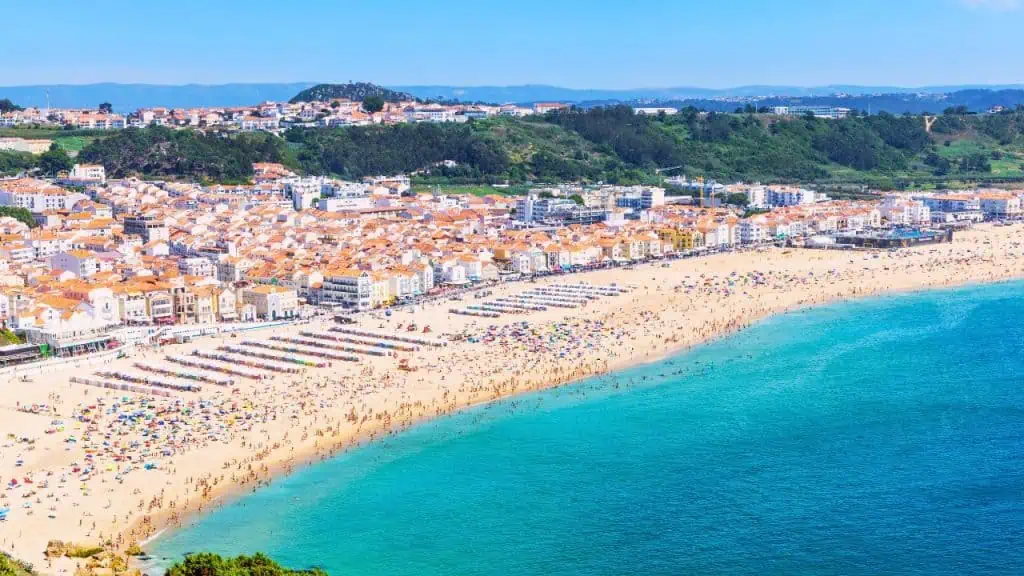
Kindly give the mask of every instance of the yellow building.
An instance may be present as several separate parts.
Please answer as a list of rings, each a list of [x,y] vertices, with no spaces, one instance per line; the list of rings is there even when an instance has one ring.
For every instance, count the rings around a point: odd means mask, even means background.
[[[665,246],[671,246],[674,251],[678,252],[691,250],[703,247],[704,243],[703,235],[696,230],[691,228],[684,229],[670,228],[659,229],[657,234]]]

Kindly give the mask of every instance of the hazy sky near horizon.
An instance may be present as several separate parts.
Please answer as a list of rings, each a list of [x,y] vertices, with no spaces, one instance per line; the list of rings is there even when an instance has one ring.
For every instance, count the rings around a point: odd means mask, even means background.
[[[851,84],[913,86],[949,84],[1024,83],[1024,46],[1018,35],[1024,20],[1024,0],[773,0],[518,0],[514,2],[455,0],[369,2],[346,0],[298,0],[291,2],[260,0],[146,0],[0,0],[0,11],[8,24],[0,35],[0,85],[112,82],[157,84],[361,80],[383,84],[508,85],[530,83],[580,88],[628,88],[670,86],[730,87],[753,84],[800,85]]]

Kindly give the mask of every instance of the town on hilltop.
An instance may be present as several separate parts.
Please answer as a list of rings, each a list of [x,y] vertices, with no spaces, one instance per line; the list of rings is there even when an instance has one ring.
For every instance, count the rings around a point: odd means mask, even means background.
[[[414,100],[391,102],[383,101],[360,103],[342,97],[325,101],[297,102],[267,102],[253,106],[179,109],[160,107],[138,109],[127,114],[115,113],[109,105],[94,109],[27,108],[0,113],[0,129],[29,125],[52,126],[93,130],[115,130],[133,127],[162,126],[182,128],[219,128],[243,131],[259,131],[278,132],[288,127],[322,127],[355,126],[412,122],[465,122],[471,119],[498,116],[522,117],[567,108],[567,103],[535,103],[529,107],[513,104],[501,105],[425,103]]]

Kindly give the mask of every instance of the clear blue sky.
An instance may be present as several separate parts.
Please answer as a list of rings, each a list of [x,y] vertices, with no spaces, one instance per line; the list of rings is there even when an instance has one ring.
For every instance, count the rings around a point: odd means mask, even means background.
[[[753,84],[797,85],[848,84],[919,86],[940,84],[1024,82],[1024,0],[611,0],[389,0],[245,0],[3,0],[0,5],[5,25],[0,36],[0,85],[101,82],[196,83],[365,80],[385,84],[501,85],[539,83],[581,88],[626,88],[688,85],[717,88]]]

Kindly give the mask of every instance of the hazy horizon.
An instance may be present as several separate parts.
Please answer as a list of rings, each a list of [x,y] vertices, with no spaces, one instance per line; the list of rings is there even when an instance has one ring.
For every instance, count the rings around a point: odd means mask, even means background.
[[[771,84],[749,83],[724,86],[715,86],[699,84],[645,85],[614,87],[597,85],[573,86],[540,82],[476,84],[440,83],[417,83],[407,82],[387,83],[377,82],[371,79],[352,79],[348,80],[287,80],[275,81],[245,80],[226,82],[189,82],[173,83],[151,82],[134,82],[114,80],[103,80],[91,82],[43,82],[20,84],[0,84],[0,88],[26,88],[56,86],[80,87],[105,85],[171,87],[208,87],[231,86],[344,84],[348,83],[365,82],[391,88],[400,87],[426,87],[439,86],[457,88],[503,88],[546,87],[577,91],[602,91],[613,92],[670,90],[687,89],[726,92],[733,90],[755,88],[778,89],[793,88],[806,89],[843,88],[915,90],[944,89],[997,89],[1009,87],[1024,87],[1024,81],[991,83],[969,82],[947,82],[924,85],[882,84],[864,84],[845,82],[822,84],[799,84],[783,83]]]
[[[608,0],[551,2],[522,0],[513,7],[460,0],[443,0],[429,5],[400,0],[386,6],[313,1],[296,10],[263,0],[207,2],[192,0],[138,4],[127,0],[112,0],[101,7],[64,0],[54,0],[46,13],[45,38],[60,41],[40,41],[40,26],[11,26],[0,39],[0,52],[19,55],[5,60],[0,86],[113,83],[166,85],[295,82],[294,77],[339,82],[365,78],[382,85],[515,86],[527,84],[606,90],[688,86],[719,89],[753,85],[810,87],[836,85],[920,87],[950,85],[1002,85],[1022,82],[1012,62],[1024,59],[1024,46],[1015,41],[1024,15],[1021,0],[865,0],[855,7],[803,0],[762,3],[755,0],[721,0],[713,4],[647,0],[624,7]],[[27,2],[6,3],[4,13],[8,22],[30,22],[39,18],[39,7]],[[109,48],[93,45],[107,33],[118,41]]]

